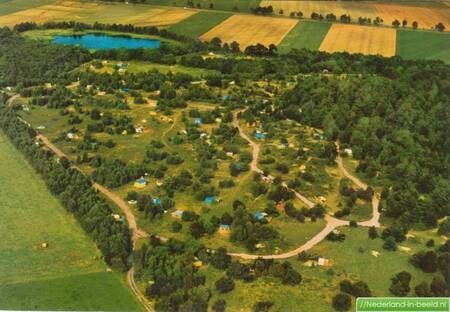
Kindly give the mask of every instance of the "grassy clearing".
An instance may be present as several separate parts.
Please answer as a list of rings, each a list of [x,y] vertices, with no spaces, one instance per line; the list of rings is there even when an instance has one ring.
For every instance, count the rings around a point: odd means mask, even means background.
[[[0,197],[0,209],[2,216],[0,223],[0,254],[0,309],[29,309],[52,310],[56,309],[103,310],[112,309],[115,305],[120,309],[135,310],[139,309],[130,292],[115,273],[106,273],[106,267],[93,243],[83,232],[73,217],[69,215],[54,197],[49,194],[44,183],[4,135],[0,133],[0,186],[2,190]],[[48,243],[48,248],[40,247],[43,242]],[[108,296],[113,292],[116,296]]]
[[[152,70],[156,70],[160,72],[165,74],[169,72],[176,73],[180,73],[187,74],[191,75],[195,77],[203,77],[208,75],[212,75],[217,73],[216,71],[199,68],[187,67],[180,65],[165,65],[142,61],[132,61],[127,63],[128,64],[127,71],[131,73],[147,72]],[[111,61],[101,69],[95,71],[108,73],[112,73],[114,70],[118,62]]]
[[[318,50],[329,29],[331,25],[330,23],[315,22],[305,21],[301,21],[293,28],[283,40],[278,47],[278,50],[282,53],[286,53],[293,49],[301,49]]]
[[[232,15],[230,13],[218,12],[204,12],[200,12],[184,20],[179,23],[169,27],[169,30],[175,33],[180,35],[184,35],[189,37],[196,38],[205,33]]]
[[[397,55],[407,59],[438,59],[450,64],[450,33],[444,33],[420,31],[398,30],[397,33]]]
[[[123,285],[119,275],[115,273],[103,272],[97,272],[78,275],[72,275],[62,278],[35,281],[22,283],[3,285],[0,286],[0,306],[10,309],[29,310],[64,310],[121,311],[139,311],[140,309]]]

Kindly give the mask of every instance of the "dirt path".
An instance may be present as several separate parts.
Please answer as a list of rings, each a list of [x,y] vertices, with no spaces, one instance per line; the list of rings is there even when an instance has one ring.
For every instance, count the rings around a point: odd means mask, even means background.
[[[341,226],[349,226],[349,221],[337,219],[329,215],[325,215],[326,225],[322,230],[306,243],[293,250],[280,254],[264,255],[260,255],[240,253],[229,253],[229,255],[249,260],[261,258],[266,259],[286,259],[297,255],[302,252],[310,249],[322,241],[329,234],[337,228]],[[239,124],[238,115],[242,110],[234,113],[232,125],[239,130],[240,136],[248,142],[252,146],[253,158],[250,168],[253,171],[262,173],[262,170],[258,168],[257,163],[260,149],[259,144],[250,139],[250,138],[242,129]],[[379,220],[380,214],[378,210],[380,195],[375,193],[372,200],[373,213],[371,219],[363,222],[358,222],[358,225],[370,227],[372,226],[379,227],[380,225]],[[342,159],[338,153],[337,159],[336,159],[338,166],[342,173],[360,188],[366,189],[367,185],[354,176],[349,173],[344,166]],[[294,190],[289,188],[289,189],[293,191],[297,198],[304,202],[308,207],[312,208],[315,204],[307,198]],[[288,188],[287,184],[283,181],[282,185]],[[269,176],[269,180],[273,180],[273,176]],[[340,144],[336,143],[338,150]]]
[[[380,195],[378,192],[374,192],[374,195],[372,199],[372,216],[369,220],[357,223],[362,226],[367,226],[371,227],[372,226],[379,227],[380,225],[379,221],[380,217],[379,206],[380,199]],[[363,189],[367,189],[368,185],[359,179],[348,172],[343,163],[342,157],[341,157],[339,152],[340,146],[338,142],[336,142],[338,153],[336,160],[339,168],[346,178],[350,180],[358,187]]]
[[[135,282],[134,275],[134,268],[132,267],[127,273],[127,282],[135,296],[136,296],[143,306],[146,311],[149,312],[153,312],[155,311],[144,295],[141,292],[137,286]]]
[[[138,228],[135,216],[134,215],[130,208],[120,197],[113,193],[105,187],[99,184],[92,181],[92,184],[95,189],[100,192],[111,201],[120,208],[125,215],[130,229],[132,233],[132,237],[133,249],[136,244],[139,238],[147,237],[150,235],[142,230]],[[134,279],[134,269],[132,266],[127,273],[127,282],[132,291],[136,297],[141,303],[147,312],[154,312],[154,310],[148,301],[145,297],[141,292],[137,286]],[[39,134],[35,137],[38,139],[58,156],[59,158],[63,157],[67,158],[66,154],[53,144],[47,138],[41,134]],[[74,167],[77,169],[81,172],[78,167]]]

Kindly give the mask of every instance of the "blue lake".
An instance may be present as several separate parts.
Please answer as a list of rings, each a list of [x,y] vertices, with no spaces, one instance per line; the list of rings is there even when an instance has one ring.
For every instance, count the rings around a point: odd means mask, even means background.
[[[54,36],[52,42],[56,44],[67,45],[76,45],[88,49],[104,50],[109,49],[121,49],[156,48],[160,47],[160,41],[156,39],[150,39],[136,38],[125,36],[114,36],[102,34],[87,34],[83,35],[76,35],[68,36],[58,35]]]

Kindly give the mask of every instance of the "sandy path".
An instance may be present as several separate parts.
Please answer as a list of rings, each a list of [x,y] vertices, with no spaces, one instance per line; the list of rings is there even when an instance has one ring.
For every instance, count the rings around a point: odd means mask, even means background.
[[[309,241],[295,249],[281,254],[264,255],[260,255],[240,253],[229,253],[229,255],[249,260],[261,258],[266,259],[286,259],[297,255],[302,252],[310,249],[322,241],[329,234],[337,228],[341,226],[345,226],[349,225],[349,221],[338,219],[326,214],[325,219],[327,223],[325,227]],[[240,136],[248,142],[252,146],[253,152],[253,159],[250,165],[250,170],[257,172],[262,173],[262,170],[258,168],[257,163],[260,149],[259,144],[250,139],[250,138],[242,129],[239,125],[238,114],[243,111],[238,111],[233,114],[233,126],[238,128]],[[380,215],[378,209],[380,195],[375,193],[372,200],[373,214],[370,220],[359,222],[357,225],[371,227],[371,226],[380,227],[379,219]],[[336,159],[338,166],[342,173],[360,188],[366,189],[367,185],[356,177],[350,174],[343,165],[342,159],[338,153],[337,159]],[[295,193],[296,197],[303,201],[308,207],[312,208],[315,204],[304,196],[294,190],[290,189]],[[281,185],[287,187],[287,185],[284,181]],[[340,144],[336,143],[338,150]],[[273,177],[268,176],[272,181]]]

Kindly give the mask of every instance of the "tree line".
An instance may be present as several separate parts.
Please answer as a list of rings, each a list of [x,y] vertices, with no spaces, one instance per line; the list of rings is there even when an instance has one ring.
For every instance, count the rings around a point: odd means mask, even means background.
[[[23,153],[31,165],[42,177],[50,192],[57,197],[66,210],[74,215],[83,229],[94,241],[102,253],[106,263],[116,268],[123,270],[128,269],[128,258],[131,252],[131,235],[127,224],[115,221],[112,215],[113,211],[107,202],[94,190],[90,181],[80,172],[76,169],[72,168],[68,160],[64,157],[55,162],[55,154],[37,143],[35,131],[27,125],[21,122],[15,111],[5,105],[7,98],[6,94],[0,94],[0,127],[19,151]]]

